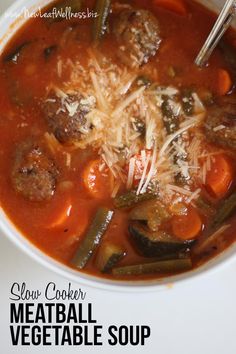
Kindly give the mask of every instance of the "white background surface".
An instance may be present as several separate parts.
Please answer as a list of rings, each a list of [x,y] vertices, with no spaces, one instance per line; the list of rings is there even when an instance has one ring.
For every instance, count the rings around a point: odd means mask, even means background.
[[[105,329],[110,325],[149,325],[152,331],[151,336],[145,347],[120,346],[110,347],[106,344],[102,347],[57,347],[51,348],[43,347],[12,347],[10,342],[9,323],[9,303],[10,289],[13,282],[26,282],[28,288],[43,290],[47,283],[51,281],[55,282],[60,289],[67,288],[68,281],[43,268],[18,250],[14,245],[7,240],[4,236],[0,235],[0,270],[0,353],[4,354],[15,353],[62,353],[97,353],[107,354],[114,353],[141,354],[145,353],[166,354],[236,354],[236,340],[235,335],[236,323],[236,262],[213,274],[158,292],[147,294],[136,293],[134,294],[110,293],[90,288],[80,287],[87,293],[86,302],[93,302],[94,316]],[[0,12],[10,4],[12,0],[0,1]],[[79,284],[73,284],[73,288],[80,288]]]

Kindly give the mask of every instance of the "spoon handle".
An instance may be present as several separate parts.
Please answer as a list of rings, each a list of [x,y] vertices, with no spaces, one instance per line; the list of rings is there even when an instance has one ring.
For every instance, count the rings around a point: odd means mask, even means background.
[[[230,25],[236,12],[236,0],[227,0],[213,28],[195,60],[195,64],[198,66],[202,67],[202,66],[206,65],[207,61],[223,35]]]

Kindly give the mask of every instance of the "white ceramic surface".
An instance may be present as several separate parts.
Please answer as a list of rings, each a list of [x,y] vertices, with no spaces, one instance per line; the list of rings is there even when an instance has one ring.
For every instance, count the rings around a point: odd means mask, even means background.
[[[48,268],[67,278],[80,283],[81,284],[104,289],[118,291],[145,291],[166,289],[166,284],[173,283],[181,283],[184,281],[192,279],[199,275],[207,274],[211,271],[218,270],[231,262],[235,262],[236,258],[236,244],[217,257],[201,267],[199,269],[176,276],[167,278],[163,280],[157,280],[142,282],[126,282],[124,281],[120,282],[101,279],[93,276],[86,275],[80,272],[75,271],[65,266],[44,254],[33,245],[23,236],[16,229],[7,218],[3,211],[0,211],[0,231],[11,240],[20,248],[33,258]],[[13,26],[12,25],[13,19],[3,15],[0,20],[0,53],[7,42],[22,24],[25,20],[23,17],[17,20]],[[24,8],[29,8],[31,11],[50,2],[51,1],[27,0],[19,0],[12,5],[7,11],[9,13],[16,13],[21,14],[24,10]],[[208,5],[210,7],[216,9],[222,6],[223,1],[206,1],[202,0],[201,2]]]

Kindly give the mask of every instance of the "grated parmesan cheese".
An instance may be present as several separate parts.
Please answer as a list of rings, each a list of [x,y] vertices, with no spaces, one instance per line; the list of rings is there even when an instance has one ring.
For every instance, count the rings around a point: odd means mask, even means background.
[[[89,58],[86,66],[81,64],[77,59],[74,63],[70,58],[64,61],[60,58],[57,65],[58,76],[62,75],[62,69],[70,70],[69,80],[63,83],[63,87],[55,89],[56,95],[62,99],[62,105],[59,109],[66,109],[71,118],[80,109],[86,110],[87,105],[93,108],[86,114],[87,124],[81,130],[82,134],[81,141],[74,143],[74,148],[80,148],[84,149],[91,146],[97,150],[103,161],[99,168],[102,173],[107,166],[110,170],[114,179],[113,197],[118,193],[121,182],[126,184],[127,189],[132,189],[135,179],[139,182],[136,193],[144,193],[151,187],[167,201],[184,196],[190,202],[196,198],[199,192],[198,190],[192,191],[188,184],[182,188],[175,185],[175,177],[179,172],[188,179],[196,178],[204,180],[212,159],[206,159],[202,168],[199,161],[204,152],[201,146],[202,138],[200,132],[193,137],[190,128],[197,127],[201,123],[206,114],[204,106],[196,93],[192,94],[194,101],[194,115],[190,117],[185,115],[182,108],[179,89],[171,86],[138,86],[133,83],[137,80],[137,71],[129,72],[127,68],[113,63],[96,49],[88,49]],[[163,122],[163,117],[161,108],[163,101],[162,95],[166,95],[174,114],[180,118],[179,130],[171,135],[167,135]],[[69,92],[78,93],[82,92],[84,97],[76,102],[71,103],[67,101]],[[136,156],[139,156],[139,162],[143,165],[138,177],[136,169]],[[154,74],[158,77],[158,71]]]
[[[127,189],[131,189],[133,183],[135,168],[135,163],[136,161],[134,157],[132,157],[129,162],[129,169],[127,181]]]
[[[225,129],[225,126],[223,125],[218,125],[218,126],[213,128],[213,131],[216,132],[220,130]]]

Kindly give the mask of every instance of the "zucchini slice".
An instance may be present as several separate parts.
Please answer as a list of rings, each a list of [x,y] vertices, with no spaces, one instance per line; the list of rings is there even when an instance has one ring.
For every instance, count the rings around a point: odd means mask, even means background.
[[[101,272],[106,273],[110,271],[125,255],[126,254],[124,250],[120,247],[110,242],[106,242],[100,246],[96,260],[96,266]]]
[[[187,251],[190,245],[194,241],[183,241],[176,238],[170,235],[163,231],[151,232],[147,230],[144,226],[137,222],[132,222],[129,227],[129,231],[132,238],[133,242],[136,246],[138,251],[145,257],[158,257],[175,253]]]
[[[90,258],[95,250],[97,246],[100,242],[102,237],[107,229],[110,223],[113,216],[113,211],[106,208],[99,208],[84,238],[74,256],[71,263],[76,267],[80,269],[84,268]]]
[[[192,267],[192,262],[190,258],[182,258],[184,259],[179,259],[160,261],[149,263],[145,263],[137,265],[133,265],[121,267],[113,268],[112,273],[113,275],[118,276],[126,276],[141,275],[155,273],[161,273],[159,274],[168,273],[172,273],[172,272],[176,273],[178,272],[190,270]]]
[[[163,222],[167,221],[170,216],[165,207],[158,199],[153,200],[145,201],[144,201],[139,204],[132,209],[129,215],[130,220],[141,221],[145,221],[150,229],[150,230],[155,231],[157,231],[162,223]]]

